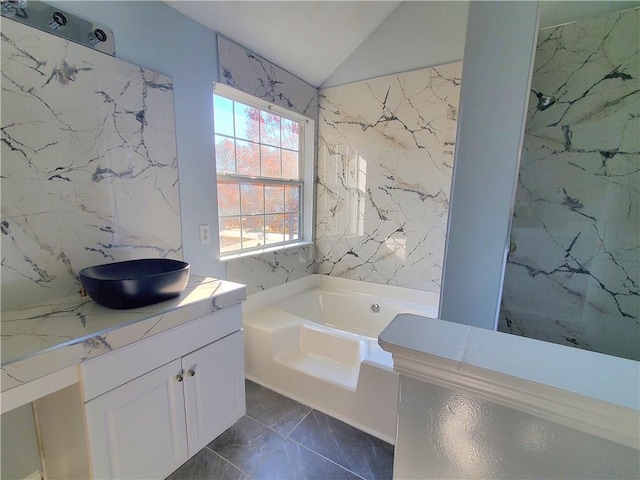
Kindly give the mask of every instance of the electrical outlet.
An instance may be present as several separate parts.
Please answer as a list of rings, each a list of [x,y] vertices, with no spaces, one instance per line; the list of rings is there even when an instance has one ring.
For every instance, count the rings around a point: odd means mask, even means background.
[[[200,225],[199,230],[200,228],[200,243],[204,245],[205,244],[210,244],[211,242],[211,234],[210,225]]]

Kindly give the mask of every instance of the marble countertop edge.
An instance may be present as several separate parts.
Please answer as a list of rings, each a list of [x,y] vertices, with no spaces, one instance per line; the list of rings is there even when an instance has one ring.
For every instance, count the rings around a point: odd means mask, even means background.
[[[236,283],[203,276],[191,275],[186,289],[180,296],[155,304],[132,309],[112,309],[99,305],[88,297],[74,296],[10,311],[2,312],[1,328],[3,357],[0,368],[5,368],[35,357],[47,354],[59,349],[83,343],[96,338],[104,337],[113,331],[155,318],[158,318],[212,301],[213,304],[204,309],[202,315],[227,307],[241,303],[246,297],[246,286]],[[68,340],[52,340],[49,345],[42,344],[29,348],[23,345],[12,348],[13,338],[38,337],[47,336],[56,339],[56,331],[63,331],[67,327],[72,334]],[[171,328],[185,322],[178,321],[176,325],[171,325],[166,328]],[[39,332],[47,331],[46,335]],[[79,330],[81,334],[74,335]],[[70,322],[74,325],[69,328]]]

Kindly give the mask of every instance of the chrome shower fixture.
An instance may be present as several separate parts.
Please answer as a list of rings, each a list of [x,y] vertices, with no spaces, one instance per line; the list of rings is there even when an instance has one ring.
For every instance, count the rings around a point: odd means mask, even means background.
[[[554,96],[549,96],[545,95],[534,88],[531,88],[531,91],[535,94],[538,99],[538,102],[536,107],[539,111],[543,111],[555,104],[556,100]]]
[[[1,16],[8,18],[63,38],[111,55],[115,57],[115,46],[113,32],[108,28],[101,26],[43,2],[34,0],[1,0]]]

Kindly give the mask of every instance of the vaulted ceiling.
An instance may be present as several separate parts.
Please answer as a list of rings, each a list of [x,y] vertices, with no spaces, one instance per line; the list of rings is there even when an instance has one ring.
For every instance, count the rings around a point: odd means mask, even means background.
[[[410,69],[424,67],[462,59],[466,18],[466,1],[324,1],[215,1],[167,0],[167,4],[187,16],[251,50],[315,86],[332,85]],[[610,12],[640,6],[639,0],[546,1],[542,3],[540,26],[544,27],[597,16]],[[375,61],[385,65],[374,65]]]
[[[402,2],[398,1],[216,1],[212,2],[194,1],[169,1],[169,5],[189,17],[251,50],[317,87],[343,63],[346,59],[388,16]]]

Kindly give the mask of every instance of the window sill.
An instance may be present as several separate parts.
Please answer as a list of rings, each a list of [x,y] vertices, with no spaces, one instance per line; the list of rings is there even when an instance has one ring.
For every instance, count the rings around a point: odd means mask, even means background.
[[[225,262],[243,258],[252,257],[268,253],[306,246],[313,245],[313,242],[309,241],[298,241],[300,242],[291,243],[269,247],[257,250],[253,250],[246,252],[235,253],[226,255],[222,255],[219,259],[220,262]]]

